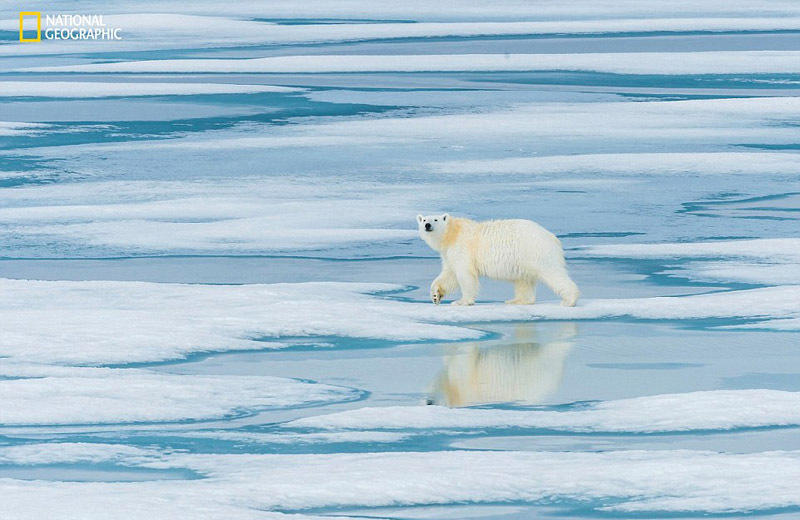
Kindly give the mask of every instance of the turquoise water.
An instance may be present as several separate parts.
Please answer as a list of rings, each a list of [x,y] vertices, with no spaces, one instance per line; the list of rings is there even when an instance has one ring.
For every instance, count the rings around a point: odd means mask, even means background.
[[[717,100],[796,98],[800,75],[791,72],[710,74],[627,74],[589,71],[341,73],[103,73],[18,71],[23,67],[141,60],[319,55],[751,51],[800,51],[800,32],[752,31],[406,38],[345,42],[108,50],[44,53],[30,57],[3,54],[0,81],[69,82],[77,92],[91,82],[277,85],[298,88],[291,92],[124,95],[9,95],[0,103],[0,121],[45,124],[0,136],[0,278],[16,280],[153,282],[235,287],[241,284],[388,283],[399,286],[370,297],[428,310],[427,286],[439,271],[438,259],[415,234],[414,214],[445,211],[478,219],[518,217],[536,220],[561,237],[585,306],[600,300],[679,298],[798,284],[796,257],[764,247],[764,255],[598,252],[590,247],[797,238],[798,170],[789,165],[764,166],[752,155],[727,173],[699,160],[665,166],[636,154],[779,153],[796,157],[798,111],[718,109]],[[357,332],[373,319],[371,302],[332,319],[328,334],[317,333],[318,314],[303,315],[313,333],[261,335],[248,324],[237,325],[236,306],[214,310],[231,342],[207,344],[199,332],[188,353],[128,362],[68,362],[41,354],[24,338],[42,322],[12,321],[0,343],[5,384],[35,376],[14,371],[93,366],[182,377],[190,397],[201,375],[229,378],[270,376],[353,390],[347,394],[269,406],[246,397],[223,413],[197,412],[182,401],[169,420],[144,420],[126,410],[129,394],[114,395],[115,419],[91,421],[93,407],[77,397],[60,403],[68,418],[0,420],[0,478],[10,490],[20,482],[69,482],[73,493],[94,501],[96,482],[108,486],[177,480],[176,497],[199,481],[218,502],[257,518],[263,511],[370,518],[606,518],[796,517],[800,503],[766,483],[745,487],[764,500],[727,506],[725,472],[684,476],[687,482],[721,479],[700,501],[675,483],[621,493],[578,473],[551,484],[526,483],[518,490],[492,487],[492,474],[505,466],[463,466],[464,476],[486,473],[486,493],[458,492],[460,482],[423,482],[441,492],[429,494],[413,486],[420,473],[398,461],[409,486],[374,478],[346,454],[430,453],[432,475],[444,452],[604,454],[640,449],[644,457],[678,450],[736,456],[800,450],[796,417],[753,426],[734,413],[732,427],[702,426],[707,410],[693,408],[697,424],[684,428],[574,430],[534,425],[354,426],[338,430],[293,425],[290,421],[368,407],[446,407],[504,411],[571,412],[627,398],[718,390],[800,391],[800,360],[796,328],[776,329],[767,320],[793,316],[728,312],[606,316],[527,320],[459,319],[460,326],[482,332],[480,340],[393,339],[391,334]],[[319,457],[345,469],[329,478],[359,491],[352,496],[337,492],[303,501],[303,478],[269,488],[270,463],[231,477],[221,469],[269,454]],[[468,162],[485,160],[598,154],[594,164],[528,172],[470,168]],[[384,16],[275,18],[266,14],[252,19],[290,26],[387,23]],[[164,336],[190,334],[179,325],[184,312],[163,299]],[[508,285],[487,281],[477,304],[487,306],[508,299]],[[656,497],[675,500],[637,510],[614,507]],[[85,309],[75,302],[75,321],[65,319],[63,337],[71,338]],[[96,341],[123,339],[112,318]],[[236,347],[234,335],[264,341],[264,348]],[[108,288],[108,308],[127,308],[129,302]],[[536,129],[501,114],[528,111]],[[61,402],[46,386],[36,394],[41,403]],[[203,466],[203,456],[242,456]],[[612,481],[629,470],[611,465],[606,478]],[[293,314],[264,315],[279,326]],[[263,494],[301,497],[266,503]],[[0,394],[18,400],[20,392],[8,385]],[[540,301],[554,304],[554,295],[540,288]],[[61,447],[81,442],[81,456]],[[157,485],[136,493],[157,496]],[[7,292],[8,309],[19,294]],[[550,471],[532,464],[530,474]],[[4,47],[14,39],[0,31]],[[624,155],[621,167],[609,154]]]

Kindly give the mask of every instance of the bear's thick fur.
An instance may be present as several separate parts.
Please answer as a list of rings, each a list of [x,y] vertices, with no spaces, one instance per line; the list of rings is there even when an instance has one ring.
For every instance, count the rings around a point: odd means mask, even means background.
[[[479,277],[484,276],[494,279],[513,282],[515,291],[514,298],[505,303],[518,304],[533,304],[535,299],[535,287],[538,281],[542,281],[558,295],[565,306],[574,306],[579,298],[579,290],[568,274],[561,244],[557,237],[536,223],[528,220],[493,220],[480,222],[444,215],[417,216],[420,237],[442,257],[442,270],[431,286],[431,300],[437,304],[448,294],[460,288],[462,298],[452,303],[458,305],[473,305],[479,291]]]

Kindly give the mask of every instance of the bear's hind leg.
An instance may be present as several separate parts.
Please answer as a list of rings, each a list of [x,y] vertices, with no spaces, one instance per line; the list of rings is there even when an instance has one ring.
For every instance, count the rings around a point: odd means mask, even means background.
[[[529,305],[535,303],[535,292],[536,280],[531,281],[526,279],[514,281],[514,298],[505,302],[507,304]]]
[[[570,307],[575,306],[580,295],[580,292],[577,286],[569,276],[564,266],[559,267],[541,273],[542,281],[556,293],[561,299],[561,305]]]

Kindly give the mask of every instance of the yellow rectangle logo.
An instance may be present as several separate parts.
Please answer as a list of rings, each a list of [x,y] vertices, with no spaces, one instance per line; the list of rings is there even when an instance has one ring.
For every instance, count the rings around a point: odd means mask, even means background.
[[[20,12],[19,23],[19,38],[20,42],[37,42],[41,41],[41,12]],[[24,21],[25,17],[36,17],[36,38],[24,38]]]

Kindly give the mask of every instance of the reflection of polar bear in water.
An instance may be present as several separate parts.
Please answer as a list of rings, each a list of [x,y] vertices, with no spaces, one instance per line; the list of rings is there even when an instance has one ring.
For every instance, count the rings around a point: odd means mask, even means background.
[[[455,407],[494,403],[513,402],[537,404],[556,391],[561,383],[565,359],[573,344],[571,340],[578,332],[575,323],[565,323],[554,341],[538,343],[521,336],[532,335],[531,324],[518,327],[515,343],[481,348],[473,343],[453,348],[445,358],[445,367],[435,379],[428,403]]]

